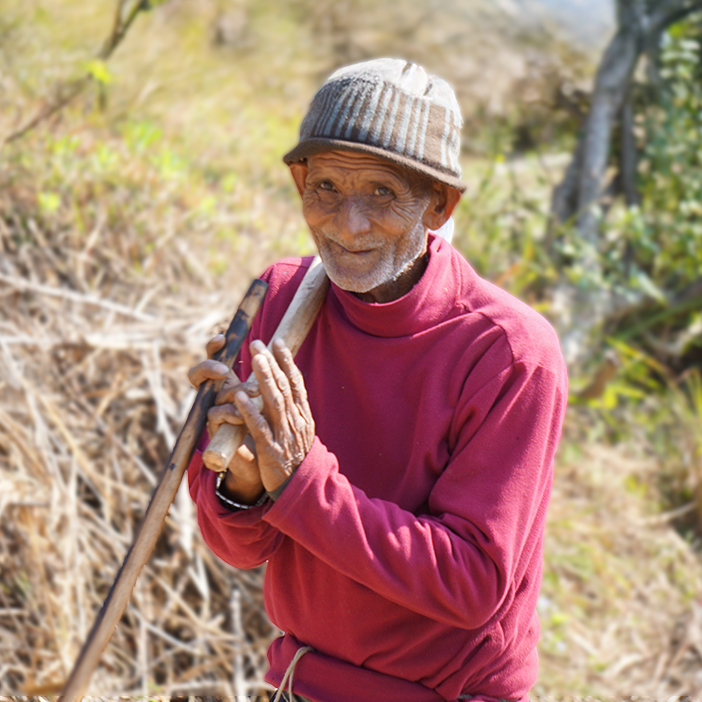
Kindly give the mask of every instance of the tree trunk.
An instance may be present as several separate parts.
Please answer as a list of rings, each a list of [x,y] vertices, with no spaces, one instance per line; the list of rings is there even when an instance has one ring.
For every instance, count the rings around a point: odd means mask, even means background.
[[[634,132],[634,110],[631,91],[626,99],[622,110],[621,127],[621,149],[620,168],[622,188],[626,203],[629,208],[638,206],[640,202],[639,192],[636,184],[637,166],[638,158],[636,140]]]
[[[634,115],[631,91],[634,75],[641,56],[645,51],[649,62],[647,76],[658,79],[658,54],[660,38],[667,27],[702,7],[702,0],[617,0],[618,30],[606,50],[596,75],[591,107],[584,132],[562,181],[553,191],[549,237],[551,243],[560,226],[575,220],[577,233],[582,243],[580,258],[571,264],[577,269],[576,282],[572,282],[565,271],[554,290],[552,308],[567,364],[572,368],[592,354],[597,343],[595,336],[607,321],[635,308],[645,300],[639,293],[616,295],[610,291],[602,277],[600,231],[602,216],[601,203],[605,178],[610,159],[612,138],[618,119],[621,119],[621,159],[619,165],[620,179],[628,207],[638,205],[639,199],[636,184],[637,155],[633,130]]]
[[[612,134],[617,116],[620,112],[629,90],[633,75],[643,48],[643,18],[640,0],[620,0],[620,28],[606,51],[596,77],[592,106],[586,125],[584,152],[580,173],[578,193],[578,213],[577,226],[580,236],[589,245],[588,250],[596,255],[599,239],[599,222],[598,203],[601,193],[602,185],[609,159]],[[586,262],[587,267],[598,266],[595,260]]]

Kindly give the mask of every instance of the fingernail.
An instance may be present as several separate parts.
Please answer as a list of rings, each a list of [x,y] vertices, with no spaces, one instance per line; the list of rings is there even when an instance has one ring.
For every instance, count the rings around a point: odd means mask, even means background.
[[[220,363],[217,363],[214,368],[215,372],[222,374],[226,374],[229,372],[229,368],[224,364]]]

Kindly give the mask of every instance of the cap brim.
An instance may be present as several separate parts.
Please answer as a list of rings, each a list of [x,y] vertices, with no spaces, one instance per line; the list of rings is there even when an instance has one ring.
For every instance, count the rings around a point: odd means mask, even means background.
[[[292,163],[302,161],[311,155],[327,151],[340,150],[367,153],[426,175],[455,189],[462,193],[466,191],[467,185],[459,178],[440,169],[401,155],[376,147],[361,143],[335,139],[315,137],[305,139],[282,158],[288,166]]]

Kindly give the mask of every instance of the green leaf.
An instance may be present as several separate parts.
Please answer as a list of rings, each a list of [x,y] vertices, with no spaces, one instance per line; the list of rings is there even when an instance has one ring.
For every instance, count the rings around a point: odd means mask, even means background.
[[[644,271],[639,270],[633,275],[635,285],[643,292],[657,301],[664,304],[667,303],[667,298],[665,294]]]
[[[88,62],[86,66],[87,73],[95,80],[99,83],[103,85],[109,84],[112,80],[112,76],[107,67],[106,63],[103,60],[95,59]]]
[[[40,210],[45,214],[51,214],[55,212],[60,208],[61,200],[58,194],[51,192],[40,192],[38,196],[38,202]]]

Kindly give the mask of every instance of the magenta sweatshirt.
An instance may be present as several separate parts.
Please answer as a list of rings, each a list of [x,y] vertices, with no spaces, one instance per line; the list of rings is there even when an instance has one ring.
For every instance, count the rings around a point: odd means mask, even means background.
[[[264,598],[270,619],[286,633],[270,646],[268,680],[278,686],[298,647],[314,648],[300,659],[294,672],[294,691],[317,702],[435,702],[462,698],[523,700],[536,679],[539,626],[535,607],[541,579],[543,529],[552,476],[552,465],[566,404],[567,378],[557,339],[547,322],[527,306],[479,277],[460,254],[442,239],[431,237],[429,266],[418,284],[404,297],[386,304],[368,304],[333,285],[317,320],[296,359],[305,379],[317,431],[313,447],[276,502],[236,513],[222,506],[214,494],[215,474],[204,469],[198,453],[189,467],[190,488],[204,539],[221,559],[242,569],[268,562]],[[251,334],[268,343],[309,263],[309,258],[278,262],[264,274],[271,287]],[[248,351],[239,364],[242,379],[251,371]]]

